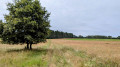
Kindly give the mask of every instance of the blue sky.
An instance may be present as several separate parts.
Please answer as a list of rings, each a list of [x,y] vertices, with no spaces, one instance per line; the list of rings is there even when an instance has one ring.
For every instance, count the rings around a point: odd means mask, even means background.
[[[51,14],[50,21],[51,19],[51,29],[54,30],[58,30],[66,32],[74,33],[76,35],[85,35],[83,36],[90,35],[110,35],[115,37],[120,35],[120,4],[120,0],[41,0],[41,2],[42,6],[46,7],[46,8]],[[8,11],[6,9],[6,3],[14,1],[12,0],[0,0],[0,19],[4,20],[3,14],[8,14]]]

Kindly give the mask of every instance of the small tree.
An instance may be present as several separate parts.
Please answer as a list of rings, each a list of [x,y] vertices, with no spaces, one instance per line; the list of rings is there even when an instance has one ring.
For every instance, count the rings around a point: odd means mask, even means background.
[[[46,9],[39,4],[41,3],[37,0],[15,0],[14,3],[8,3],[8,9],[6,10],[9,10],[9,14],[7,15],[5,15],[6,23],[4,26],[4,31],[3,29],[2,37],[3,43],[14,44],[22,44],[26,43],[27,44],[26,48],[28,49],[32,49],[32,44],[36,44],[40,42],[45,42],[48,34],[50,25],[49,22],[50,22],[48,18],[49,18],[50,13],[48,13]]]

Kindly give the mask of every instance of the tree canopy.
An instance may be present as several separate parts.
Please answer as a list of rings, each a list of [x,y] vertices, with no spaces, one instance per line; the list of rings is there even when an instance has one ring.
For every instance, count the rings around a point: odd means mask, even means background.
[[[49,33],[50,22],[49,18],[50,14],[45,8],[44,6],[43,8],[38,0],[15,0],[14,3],[8,3],[7,8],[7,9],[9,12],[9,14],[7,15],[5,15],[6,24],[4,25],[4,29],[2,33],[2,39],[4,43],[15,44],[22,44],[26,43],[27,45],[28,50],[29,48],[29,43],[30,45],[35,44],[41,42],[45,42],[47,37]],[[31,46],[30,47],[31,49]]]

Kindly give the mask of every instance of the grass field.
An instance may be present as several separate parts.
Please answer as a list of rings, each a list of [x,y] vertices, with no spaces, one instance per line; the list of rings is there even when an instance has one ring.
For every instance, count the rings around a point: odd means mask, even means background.
[[[46,43],[41,43],[34,45],[33,46],[33,50],[26,50],[24,49],[25,45],[14,45],[0,44],[0,66],[3,67],[120,67],[120,42],[118,41],[108,41],[88,40],[80,40],[62,39],[50,39],[46,41],[48,42]]]

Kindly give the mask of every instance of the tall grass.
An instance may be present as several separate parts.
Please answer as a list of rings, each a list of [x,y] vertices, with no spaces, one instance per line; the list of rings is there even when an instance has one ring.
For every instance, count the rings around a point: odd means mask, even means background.
[[[0,51],[0,66],[3,67],[119,67],[119,63],[109,60],[104,60],[93,55],[89,55],[85,52],[80,50],[74,49],[70,47],[61,45],[60,44],[52,43],[49,39],[48,43],[43,46],[41,46],[35,49],[34,47],[33,50],[28,50],[16,48],[17,49],[6,49],[2,51]]]

